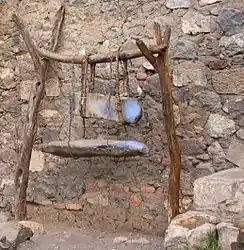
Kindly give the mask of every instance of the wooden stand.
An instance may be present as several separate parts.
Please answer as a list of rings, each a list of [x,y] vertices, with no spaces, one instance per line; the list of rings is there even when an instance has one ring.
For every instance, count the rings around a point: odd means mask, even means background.
[[[40,80],[35,87],[30,97],[27,115],[27,120],[25,125],[23,143],[20,156],[19,163],[16,169],[15,183],[16,191],[16,197],[15,216],[16,220],[23,220],[26,216],[26,192],[28,184],[30,160],[34,141],[36,133],[37,116],[40,103],[44,93],[45,84],[48,74],[49,60],[53,60],[65,63],[80,64],[87,62],[93,66],[97,63],[101,63],[121,60],[125,62],[127,60],[144,56],[153,66],[159,75],[160,81],[160,86],[162,97],[162,104],[165,123],[165,130],[167,134],[171,164],[169,180],[169,208],[170,206],[169,217],[170,220],[179,213],[179,199],[180,181],[181,159],[181,155],[175,129],[173,109],[172,88],[172,84],[169,64],[168,49],[170,37],[170,28],[167,27],[164,36],[164,40],[162,40],[161,32],[159,24],[154,23],[154,29],[157,46],[147,47],[142,40],[137,40],[137,45],[140,50],[135,50],[109,55],[98,54],[85,56],[66,55],[62,55],[55,52],[61,30],[64,17],[64,6],[61,6],[56,15],[56,19],[53,30],[50,44],[48,50],[39,48],[35,46],[28,32],[25,28],[20,18],[15,13],[12,17],[18,28],[22,36],[34,63],[35,68]],[[157,58],[153,54],[158,54]]]

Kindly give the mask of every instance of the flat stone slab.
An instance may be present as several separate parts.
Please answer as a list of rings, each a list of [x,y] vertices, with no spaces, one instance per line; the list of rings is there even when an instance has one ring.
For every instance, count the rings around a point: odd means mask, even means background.
[[[117,140],[90,140],[86,139],[82,140],[71,141],[68,145],[68,141],[53,141],[47,144],[42,144],[41,149],[43,152],[52,154],[57,156],[66,157],[89,157],[104,156],[121,157],[125,157],[143,155],[149,153],[148,147],[142,143],[132,140],[123,141]]]

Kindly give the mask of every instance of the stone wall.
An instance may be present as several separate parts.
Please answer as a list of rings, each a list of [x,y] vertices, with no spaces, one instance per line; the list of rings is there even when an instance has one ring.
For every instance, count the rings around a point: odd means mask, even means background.
[[[170,51],[174,89],[175,111],[178,136],[182,151],[182,207],[186,209],[191,201],[193,181],[198,177],[232,167],[244,167],[243,151],[244,129],[244,10],[242,0],[172,0],[148,1],[144,0],[130,1],[96,1],[68,0],[66,4],[66,16],[59,51],[64,52],[82,53],[86,51],[99,52],[109,52],[121,44],[121,49],[136,49],[134,38],[141,38],[148,44],[154,44],[153,31],[153,21],[171,26],[172,34]],[[28,197],[30,204],[42,204],[38,209],[41,214],[48,210],[50,216],[57,220],[68,219],[78,225],[83,224],[112,229],[120,228],[141,230],[153,233],[162,233],[167,225],[167,213],[163,205],[167,198],[168,167],[169,161],[166,136],[164,132],[161,110],[158,76],[148,68],[145,59],[141,58],[132,61],[129,65],[131,90],[135,95],[139,86],[143,91],[143,117],[137,126],[129,126],[126,131],[115,123],[104,121],[89,120],[87,134],[89,138],[136,139],[145,143],[150,149],[150,154],[146,157],[138,157],[120,160],[107,158],[85,159],[64,159],[38,152],[38,144],[58,139],[63,140],[68,138],[70,117],[69,111],[72,94],[80,91],[80,70],[78,66],[57,63],[53,64],[39,115],[38,132],[32,157],[30,182]],[[1,100],[0,113],[0,158],[1,184],[0,209],[9,210],[12,206],[14,198],[13,175],[17,161],[19,145],[27,108],[30,88],[37,79],[29,54],[11,19],[12,10],[16,10],[23,19],[38,46],[46,46],[51,32],[55,12],[63,1],[55,0],[48,1],[18,0],[13,1],[0,1],[0,96]],[[109,65],[98,65],[96,75],[96,92],[107,93],[112,84],[109,78]],[[74,116],[72,120],[71,139],[80,139],[82,132],[82,121],[80,117]]]

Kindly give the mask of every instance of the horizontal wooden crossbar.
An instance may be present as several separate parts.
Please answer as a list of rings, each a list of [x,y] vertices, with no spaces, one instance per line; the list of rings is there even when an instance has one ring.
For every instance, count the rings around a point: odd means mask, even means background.
[[[117,52],[110,54],[111,55],[105,54],[99,54],[91,55],[87,57],[83,55],[77,56],[79,55],[65,55],[55,52],[41,48],[37,48],[38,52],[39,52],[40,56],[46,59],[53,60],[65,63],[69,63],[80,64],[84,63],[85,59],[87,58],[89,64],[112,62],[116,61]],[[137,50],[133,50],[129,51],[119,52],[119,60],[127,60],[135,58],[138,58],[143,56],[142,52],[138,49]],[[149,49],[150,50],[152,54],[157,54],[162,51],[166,50],[167,46],[163,44],[161,45],[150,46]]]

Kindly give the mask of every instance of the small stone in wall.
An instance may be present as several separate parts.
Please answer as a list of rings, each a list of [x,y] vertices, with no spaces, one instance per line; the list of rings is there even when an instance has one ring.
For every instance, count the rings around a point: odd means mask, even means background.
[[[201,162],[195,167],[197,168],[193,171],[195,172],[194,175],[195,179],[205,176],[209,175],[214,173],[215,171],[211,163],[209,162]]]
[[[219,2],[223,1],[221,0],[199,0],[199,5],[202,6],[203,6],[216,3]]]
[[[43,170],[45,161],[44,156],[44,154],[40,151],[33,150],[32,152],[30,164],[30,171],[35,172],[39,172]]]
[[[127,240],[126,243],[129,244],[142,244],[140,245],[150,244],[150,241],[147,239],[143,237],[142,238]]]
[[[8,90],[16,87],[18,82],[14,80],[14,72],[12,68],[1,68],[0,71],[0,89]]]
[[[61,117],[58,111],[49,109],[44,110],[40,111],[40,115],[49,122],[49,121],[52,122],[53,120],[60,119]]]
[[[29,80],[25,80],[27,81],[22,81],[20,84],[20,94],[21,100],[29,100],[30,93],[33,85],[33,81]]]
[[[189,34],[196,35],[200,33],[207,33],[211,32],[211,21],[210,16],[205,16],[196,11],[190,10],[183,16],[182,21],[182,30],[185,34]]]
[[[207,150],[212,160],[214,168],[217,170],[221,170],[225,168],[226,166],[225,161],[226,163],[226,157],[225,153],[223,149],[219,143],[220,142],[216,141],[209,146]]]
[[[178,126],[179,125],[181,120],[180,117],[180,110],[178,105],[173,105],[174,117],[175,125]]]
[[[211,111],[215,111],[219,109],[221,109],[221,101],[220,97],[216,92],[205,90],[199,92],[194,95],[194,100],[195,100],[199,103],[200,103],[202,107],[206,107],[207,109]]]
[[[183,40],[183,39],[178,41],[173,49],[173,56],[171,56],[175,59],[181,59],[192,60],[197,58],[197,49],[198,49],[197,45],[193,42],[189,40]]]
[[[237,139],[233,139],[228,150],[227,155],[227,159],[231,162],[235,164],[235,165],[239,167],[244,168],[244,143],[240,141]]]
[[[244,117],[244,96],[237,96],[236,98],[230,99],[225,102],[223,106],[223,110],[227,113],[230,114],[231,117],[235,119],[242,119],[240,118]]]
[[[143,67],[147,70],[151,71],[155,71],[154,66],[153,68],[152,64],[147,61],[143,63]]]
[[[56,97],[60,95],[60,91],[59,80],[56,76],[56,78],[51,78],[46,82],[45,86],[45,90],[46,96],[51,97]]]
[[[213,71],[212,80],[213,86],[216,92],[220,94],[241,94],[244,90],[244,73],[243,68],[236,68],[232,69],[228,69],[217,71]]]
[[[225,69],[228,65],[228,61],[227,59],[223,59],[214,57],[206,57],[203,59],[206,66],[210,68],[208,69],[215,70],[220,70]]]
[[[239,129],[236,134],[236,135],[239,139],[244,140],[244,129]]]
[[[244,47],[244,33],[238,33],[240,34],[236,34],[231,36],[222,36],[219,41],[219,45],[224,47],[227,48],[231,45],[232,50],[235,49],[233,50],[237,49],[237,52],[242,50],[239,49]],[[232,45],[236,45],[240,48],[236,48]],[[235,52],[233,53],[233,52],[231,53],[236,54]]]
[[[188,8],[190,5],[190,0],[167,0],[165,4],[167,8],[172,9],[184,8]]]
[[[206,131],[211,137],[216,138],[226,137],[232,135],[235,131],[236,133],[235,122],[227,117],[217,114],[210,114],[210,115],[205,126],[205,129]]]
[[[198,62],[195,63],[190,61],[185,61],[175,66],[173,73],[173,85],[177,87],[180,87],[190,85],[190,84],[198,86],[206,86],[208,82],[206,72],[206,68],[202,63]]]
[[[187,155],[194,155],[203,154],[206,148],[205,144],[200,141],[201,140],[195,139],[185,139],[180,141],[180,146],[182,153],[182,154]]]
[[[244,13],[241,11],[236,9],[230,8],[225,8],[219,11],[218,21],[223,31],[229,35],[233,35],[239,27],[240,28],[244,23]]]
[[[113,240],[113,244],[117,244],[125,242],[128,240],[128,237],[122,236],[118,236],[119,237],[115,237]]]

